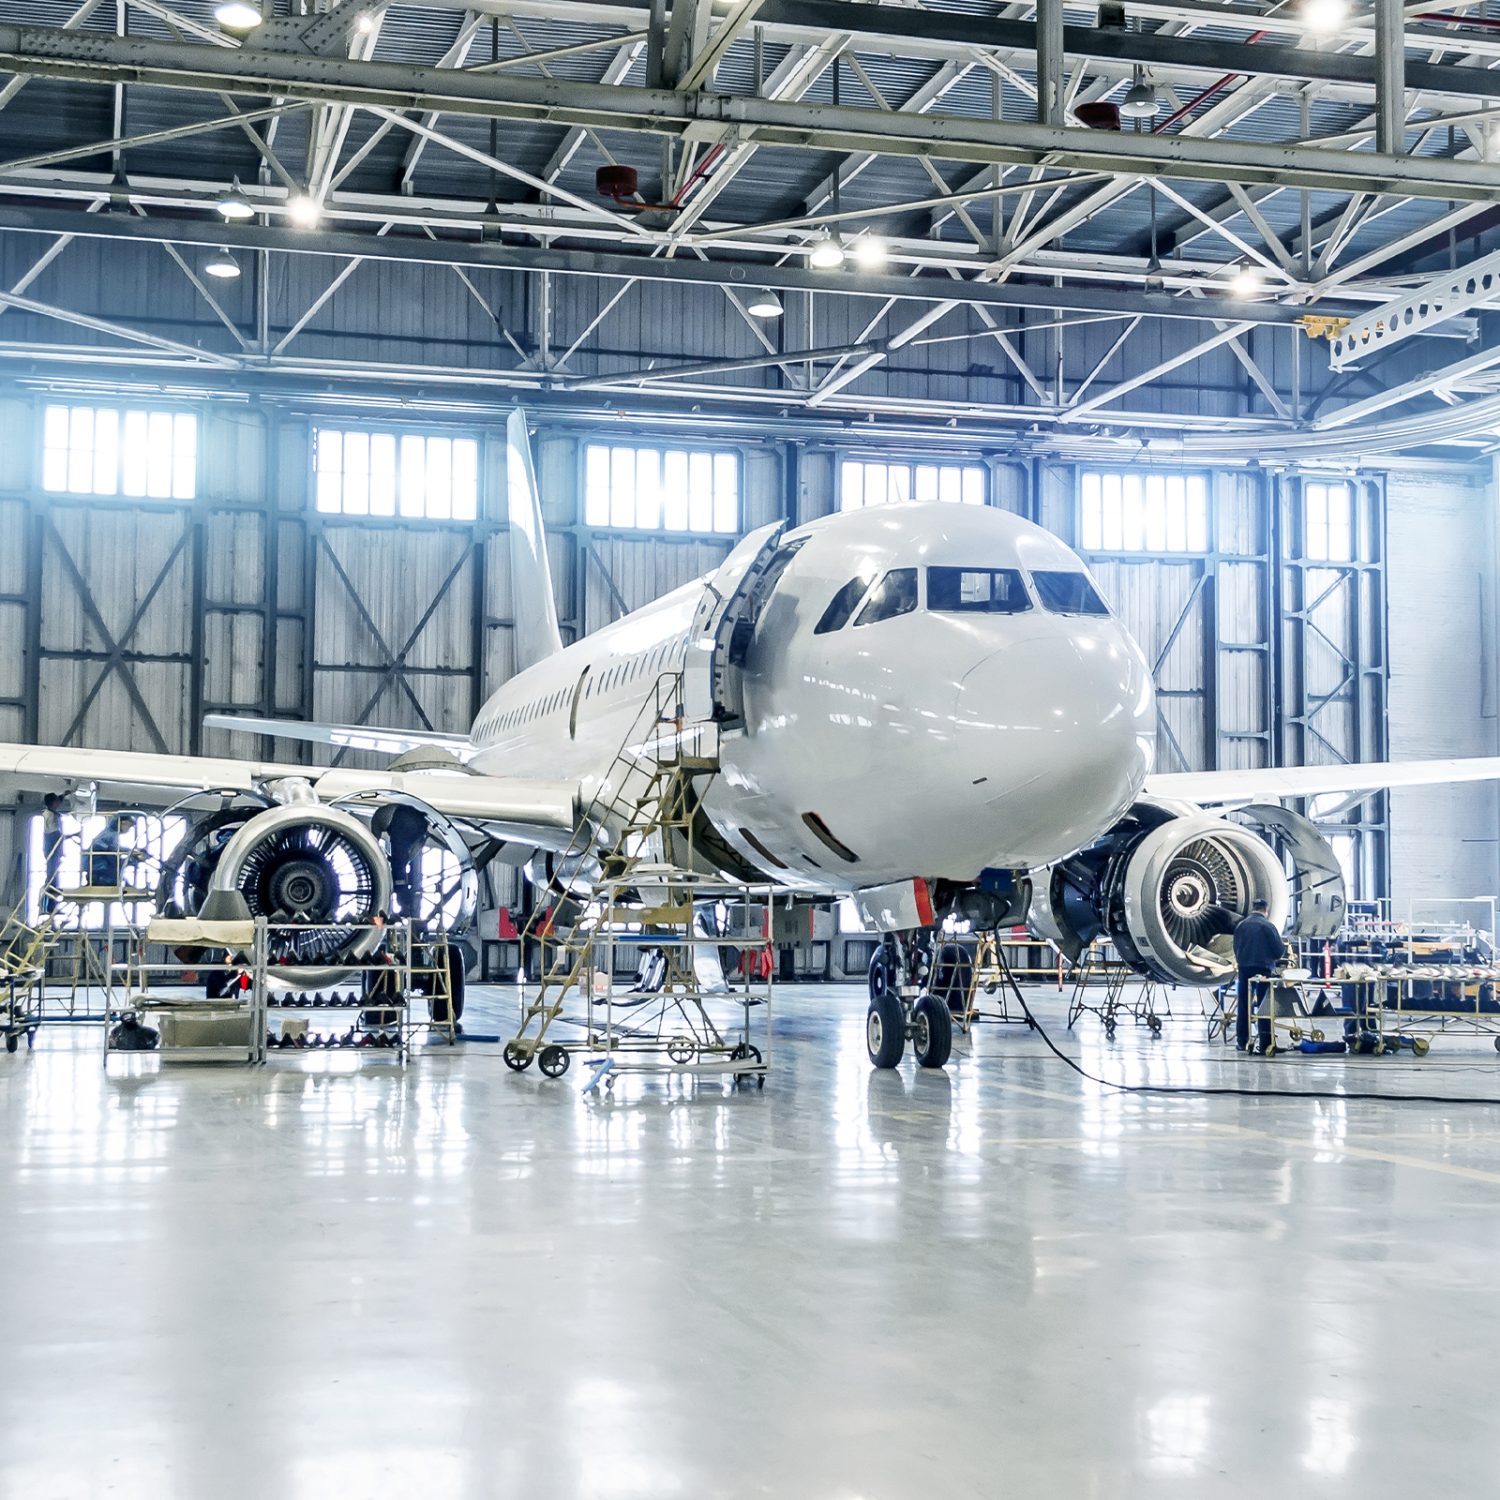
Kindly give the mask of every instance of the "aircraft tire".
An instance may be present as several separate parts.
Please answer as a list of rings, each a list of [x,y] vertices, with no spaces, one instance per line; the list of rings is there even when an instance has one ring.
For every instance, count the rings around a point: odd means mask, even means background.
[[[941,1068],[948,1062],[952,1048],[952,1018],[948,1007],[930,995],[924,995],[917,1001],[913,1011],[913,1050],[918,1064],[925,1068]]]
[[[874,1004],[891,991],[893,982],[893,976],[891,970],[890,953],[886,945],[882,943],[876,950],[871,960],[868,978],[870,1003]]]
[[[868,1054],[872,1063],[878,1069],[893,1069],[899,1064],[905,1049],[905,1020],[900,1002],[895,995],[888,992],[872,1001],[867,1016],[866,1034]]]

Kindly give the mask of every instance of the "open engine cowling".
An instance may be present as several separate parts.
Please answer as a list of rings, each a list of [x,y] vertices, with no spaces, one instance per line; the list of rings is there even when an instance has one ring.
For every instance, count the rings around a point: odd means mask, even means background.
[[[1291,904],[1288,883],[1277,852],[1250,829],[1185,804],[1143,801],[1098,843],[1054,867],[1032,904],[1031,925],[1075,961],[1093,938],[1107,934],[1122,958],[1137,972],[1165,983],[1199,985],[1220,983],[1234,971],[1224,940],[1257,899],[1266,900],[1270,921],[1283,927]]]
[[[366,824],[346,811],[315,804],[298,803],[266,809],[242,824],[219,853],[212,870],[211,889],[239,892],[253,916],[264,916],[275,928],[269,938],[272,963],[310,969],[332,969],[367,958],[380,943],[383,933],[368,926],[375,916],[391,911],[391,874],[383,849]],[[297,982],[315,984],[320,978],[308,973]]]

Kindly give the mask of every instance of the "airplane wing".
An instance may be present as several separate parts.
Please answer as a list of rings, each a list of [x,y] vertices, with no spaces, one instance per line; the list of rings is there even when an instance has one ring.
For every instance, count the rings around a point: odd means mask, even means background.
[[[163,806],[194,791],[229,789],[252,790],[270,781],[294,777],[310,780],[319,799],[326,802],[384,790],[404,792],[451,816],[467,818],[492,826],[502,836],[520,839],[536,836],[549,843],[571,833],[577,824],[579,792],[576,782],[509,776],[478,776],[456,771],[378,771],[319,768],[259,761],[0,743],[0,780],[28,790],[54,790],[93,781],[121,800]]]
[[[249,715],[209,714],[203,718],[204,727],[358,750],[397,755],[425,746],[436,746],[450,751],[462,761],[473,755],[473,747],[467,735],[438,732],[291,720],[260,719]]]
[[[1157,774],[1148,777],[1144,791],[1149,796],[1186,800],[1206,805],[1235,804],[1344,793],[1500,779],[1500,758],[1491,757],[1349,764]]]

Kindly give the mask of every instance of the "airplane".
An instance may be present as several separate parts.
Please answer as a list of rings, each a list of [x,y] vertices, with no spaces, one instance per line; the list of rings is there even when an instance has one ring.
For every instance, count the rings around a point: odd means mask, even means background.
[[[674,735],[710,749],[717,768],[699,784],[694,846],[715,871],[781,888],[792,898],[852,898],[882,941],[871,968],[866,1044],[876,1067],[896,1066],[909,1039],[920,1066],[943,1066],[951,1051],[951,1018],[931,996],[936,936],[950,917],[986,930],[1024,921],[1075,960],[1092,939],[1106,935],[1132,969],[1166,983],[1221,984],[1234,970],[1220,936],[1261,897],[1273,921],[1312,937],[1336,932],[1344,907],[1343,879],[1327,840],[1284,800],[1500,777],[1500,758],[1153,774],[1155,713],[1149,665],[1078,556],[1052,533],[998,508],[904,502],[751,531],[715,570],[565,647],[561,638],[524,412],[509,417],[507,466],[517,672],[486,701],[467,736],[210,715],[206,726],[394,754],[386,770],[322,769],[294,763],[0,744],[0,778],[35,791],[87,784],[138,804],[203,806],[167,864],[160,901],[190,907],[212,892],[238,894],[252,914],[298,921],[323,936],[280,957],[324,967],[368,955],[371,917],[391,911],[393,872],[368,819],[382,806],[418,809],[436,841],[462,868],[476,839],[528,859],[528,875],[557,886],[554,858],[570,850],[589,809],[626,804],[644,760],[620,752],[664,678],[681,692]],[[587,841],[605,848],[612,831],[599,826]]]

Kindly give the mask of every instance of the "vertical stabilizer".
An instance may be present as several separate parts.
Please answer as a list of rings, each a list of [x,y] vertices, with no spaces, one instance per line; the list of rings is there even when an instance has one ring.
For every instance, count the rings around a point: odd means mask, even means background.
[[[513,605],[515,671],[521,671],[562,649],[536,477],[531,455],[524,412],[514,410],[507,422],[507,458],[506,465]]]

